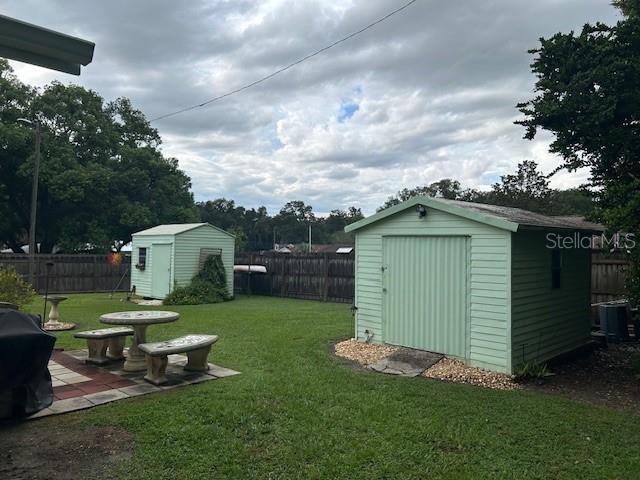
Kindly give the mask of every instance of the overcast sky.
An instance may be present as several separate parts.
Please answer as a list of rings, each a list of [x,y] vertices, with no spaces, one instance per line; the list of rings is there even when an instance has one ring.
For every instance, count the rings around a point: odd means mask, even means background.
[[[512,124],[519,115],[514,104],[532,97],[533,80],[528,49],[537,47],[538,37],[579,28],[586,22],[614,22],[618,17],[609,0],[420,0],[411,7],[361,35],[254,88],[199,109],[155,123],[162,136],[165,155],[178,157],[181,167],[191,176],[196,201],[226,196],[247,207],[266,205],[273,214],[288,200],[302,199],[320,213],[355,205],[368,214],[398,189],[429,183],[448,176],[460,180],[465,187],[486,188],[525,159],[535,159],[547,173],[559,162],[547,152],[548,137],[531,142],[522,139],[523,128]],[[388,0],[220,1],[130,0],[92,1],[84,0],[4,0],[0,13],[96,42],[94,61],[77,77],[12,62],[21,81],[42,86],[55,79],[84,85],[109,100],[125,95],[150,118],[203,101],[257,79],[373,21],[406,2]],[[584,183],[587,173],[556,175],[551,185],[564,188]]]

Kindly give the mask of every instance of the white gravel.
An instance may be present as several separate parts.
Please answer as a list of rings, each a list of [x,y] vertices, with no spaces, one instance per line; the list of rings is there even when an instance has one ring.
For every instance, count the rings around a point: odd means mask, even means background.
[[[507,390],[513,390],[522,388],[510,376],[473,367],[466,366],[462,361],[444,358],[421,374],[425,377],[446,381],[476,385],[494,389]],[[373,364],[397,351],[399,347],[385,345],[369,344],[351,339],[335,344],[335,355],[357,362],[363,366],[368,366]]]
[[[335,355],[354,361],[355,361],[364,366],[367,366],[373,364],[397,351],[399,347],[395,347],[386,345],[369,344],[352,339],[351,339],[335,344]]]
[[[448,358],[444,358],[421,374],[425,377],[446,381],[476,385],[494,389],[507,390],[514,390],[522,388],[508,375],[489,371],[478,368],[466,366],[462,361]]]

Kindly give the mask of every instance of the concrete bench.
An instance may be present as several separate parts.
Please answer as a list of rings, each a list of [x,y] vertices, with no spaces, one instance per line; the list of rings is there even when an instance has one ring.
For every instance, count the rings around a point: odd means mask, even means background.
[[[166,374],[166,369],[168,361],[168,355],[182,353],[186,353],[188,358],[187,364],[184,366],[184,370],[189,371],[203,372],[209,369],[207,358],[212,346],[218,339],[217,335],[199,335],[189,335],[166,341],[154,343],[145,343],[138,346],[139,349],[146,354],[147,369],[147,373],[144,378],[149,382],[155,385],[159,385],[167,383]]]
[[[109,362],[109,360],[120,360],[124,359],[123,351],[126,337],[134,334],[133,328],[125,327],[114,327],[110,328],[79,332],[73,335],[75,337],[87,340],[89,355],[85,362],[101,365]]]

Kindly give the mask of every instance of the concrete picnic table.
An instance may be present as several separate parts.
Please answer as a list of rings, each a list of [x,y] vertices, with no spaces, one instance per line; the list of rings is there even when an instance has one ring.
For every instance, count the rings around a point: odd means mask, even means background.
[[[165,311],[127,311],[104,314],[99,317],[100,322],[111,325],[125,325],[132,326],[134,330],[134,337],[126,360],[124,364],[124,370],[133,372],[146,370],[145,354],[139,350],[138,345],[146,342],[146,330],[149,325],[174,322],[181,317],[177,312]]]

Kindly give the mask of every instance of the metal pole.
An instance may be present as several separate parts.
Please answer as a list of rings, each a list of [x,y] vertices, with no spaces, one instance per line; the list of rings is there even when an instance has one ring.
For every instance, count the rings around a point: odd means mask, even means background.
[[[309,224],[308,243],[308,252],[311,253],[312,251],[312,227],[310,222]]]
[[[44,323],[46,323],[46,315],[48,295],[49,277],[49,273],[52,266],[53,268],[53,262],[47,262],[46,264],[45,277],[45,288],[44,305],[43,314],[41,322],[41,328],[44,328]]]
[[[37,201],[40,160],[40,146],[41,140],[40,123],[36,119],[35,124],[36,137],[34,167],[32,184],[31,205],[29,235],[29,273],[30,281],[35,290],[37,289],[35,275],[36,241],[36,223]]]

